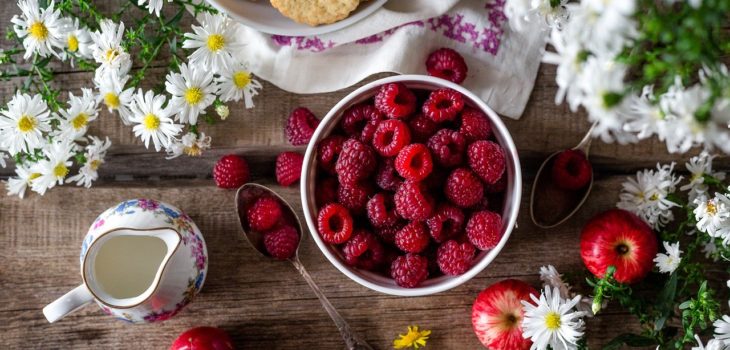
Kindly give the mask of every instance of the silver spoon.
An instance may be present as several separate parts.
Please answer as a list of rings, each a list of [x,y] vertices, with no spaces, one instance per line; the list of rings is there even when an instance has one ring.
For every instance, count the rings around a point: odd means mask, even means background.
[[[573,216],[585,202],[589,195],[593,185],[593,173],[591,173],[591,178],[589,184],[584,188],[573,193],[559,189],[552,183],[550,171],[555,157],[563,151],[559,151],[550,155],[541,165],[535,177],[531,191],[530,202],[530,215],[533,222],[536,226],[545,229],[555,227],[563,223]],[[587,160],[592,140],[591,135],[598,122],[595,122],[588,131],[579,144],[572,148],[572,150],[582,150]],[[535,206],[540,204],[544,207]],[[550,216],[548,219],[543,216]]]
[[[264,195],[270,195],[278,199],[282,207],[282,212],[288,222],[296,225],[300,238],[295,254],[289,260],[309,285],[329,315],[336,325],[345,343],[347,350],[374,350],[371,346],[354,333],[346,321],[339,313],[329,301],[321,290],[314,281],[300,261],[298,252],[303,236],[301,222],[296,213],[289,203],[272,190],[265,186],[253,183],[247,183],[239,188],[236,195],[236,208],[241,227],[248,242],[261,254],[266,257],[274,259],[266,252],[263,241],[263,233],[250,230],[244,211],[248,204],[252,201]]]

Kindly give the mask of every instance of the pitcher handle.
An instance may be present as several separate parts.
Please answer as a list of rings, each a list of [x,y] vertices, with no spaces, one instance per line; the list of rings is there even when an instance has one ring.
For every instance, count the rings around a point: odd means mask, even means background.
[[[52,323],[81,308],[89,303],[93,301],[93,297],[86,286],[82,284],[67,293],[60,298],[49,304],[43,308],[43,313],[47,320]]]

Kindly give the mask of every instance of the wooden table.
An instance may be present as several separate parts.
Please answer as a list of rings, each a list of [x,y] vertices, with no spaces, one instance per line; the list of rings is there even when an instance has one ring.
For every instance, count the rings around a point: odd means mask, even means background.
[[[319,95],[294,95],[265,82],[262,94],[256,98],[256,109],[246,110],[235,106],[227,121],[204,129],[213,139],[213,149],[198,158],[183,157],[166,161],[164,154],[146,150],[127,128],[105,110],[89,131],[95,135],[108,135],[114,144],[101,171],[101,179],[90,190],[71,185],[54,188],[43,197],[29,193],[25,200],[4,196],[5,186],[0,184],[0,316],[0,343],[3,349],[165,349],[179,333],[191,327],[206,325],[221,327],[230,333],[239,349],[343,349],[336,328],[304,281],[290,265],[262,259],[242,238],[233,205],[234,192],[216,188],[209,173],[218,157],[232,152],[246,157],[251,165],[254,181],[272,185],[274,157],[283,150],[304,150],[287,144],[283,131],[286,116],[295,107],[306,106],[321,117],[341,98],[356,87]],[[470,315],[472,302],[479,291],[502,278],[519,278],[539,287],[538,268],[551,263],[575,281],[582,281],[585,270],[579,257],[579,232],[589,217],[616,204],[621,182],[640,168],[653,166],[657,162],[684,161],[685,157],[668,155],[665,146],[654,140],[626,146],[596,142],[590,154],[596,168],[596,181],[592,196],[581,211],[566,224],[550,230],[539,229],[530,222],[527,206],[531,182],[539,164],[549,153],[575,145],[589,127],[584,113],[571,113],[565,105],[555,106],[555,68],[542,66],[526,112],[519,121],[504,119],[513,136],[523,163],[525,185],[518,226],[499,257],[479,275],[458,288],[428,297],[395,297],[374,292],[346,278],[327,261],[311,239],[305,239],[301,250],[302,260],[326,294],[352,326],[378,349],[390,349],[393,339],[413,323],[432,331],[429,349],[476,349],[481,347],[471,328]],[[80,283],[78,256],[82,237],[97,214],[121,200],[140,196],[155,198],[175,204],[188,213],[199,226],[205,237],[210,257],[209,274],[201,294],[189,307],[171,320],[156,324],[134,326],[108,318],[96,306],[89,306],[54,324],[48,324],[41,312],[42,307]],[[589,345],[601,345],[619,333],[638,328],[638,321],[618,308],[610,307],[598,317],[588,320]],[[56,78],[55,86],[69,92],[90,86],[93,73],[73,71],[66,67],[67,71]],[[298,187],[282,188],[273,186],[301,211]],[[0,4],[3,29],[17,9],[12,1]],[[164,78],[164,68],[154,68],[146,80],[151,84]],[[13,82],[0,84],[0,96],[12,94]],[[4,179],[12,174],[12,167],[0,170]]]

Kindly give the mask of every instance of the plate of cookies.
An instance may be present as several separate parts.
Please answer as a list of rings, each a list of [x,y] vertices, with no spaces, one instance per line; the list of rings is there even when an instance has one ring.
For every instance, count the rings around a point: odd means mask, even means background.
[[[304,36],[317,35],[332,32],[346,27],[365,18],[384,5],[388,0],[207,0],[214,6],[244,24],[264,33],[291,36]]]

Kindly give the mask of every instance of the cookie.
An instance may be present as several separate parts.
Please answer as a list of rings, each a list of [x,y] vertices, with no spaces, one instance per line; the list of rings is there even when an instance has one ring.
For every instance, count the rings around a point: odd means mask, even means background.
[[[360,0],[270,0],[271,4],[283,15],[297,22],[313,26],[333,23],[348,17],[350,13],[358,7]]]

